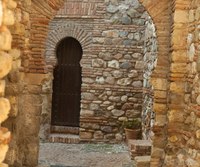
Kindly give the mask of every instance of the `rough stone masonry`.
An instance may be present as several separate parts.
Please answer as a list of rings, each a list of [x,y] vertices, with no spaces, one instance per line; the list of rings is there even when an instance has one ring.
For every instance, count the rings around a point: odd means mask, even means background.
[[[12,60],[16,55],[14,50],[11,50],[11,46],[12,38],[11,34],[8,28],[8,26],[10,26],[14,24],[14,16],[13,9],[16,8],[17,3],[12,0],[1,0],[0,3],[0,166],[3,167],[9,166],[4,163],[3,162],[5,158],[6,154],[8,150],[8,144],[10,140],[10,133],[7,128],[2,127],[1,125],[8,117],[10,109],[10,103],[8,99],[4,97],[5,95],[5,88],[6,84],[5,76],[11,71],[13,64],[12,65]]]
[[[155,122],[153,128],[154,135],[153,139],[153,148],[151,158],[151,166],[155,167],[162,166],[185,166],[198,167],[200,162],[199,133],[199,58],[199,0],[139,0],[151,17],[155,25],[157,38],[158,52],[158,56],[157,65],[151,77],[151,81],[154,87],[154,99],[153,106],[155,113]],[[49,99],[47,94],[50,92],[49,81],[50,81],[48,73],[55,62],[55,58],[49,59],[45,51],[45,43],[49,29],[49,23],[55,21],[53,18],[64,3],[62,0],[51,0],[47,1],[35,0],[17,0],[17,7],[13,12],[16,5],[12,0],[0,0],[0,71],[1,123],[7,116],[10,107],[7,99],[5,99],[4,92],[6,86],[6,95],[10,101],[11,105],[11,111],[10,118],[5,124],[12,132],[12,139],[7,160],[11,164],[15,166],[35,166],[37,162],[39,138],[38,136],[42,111],[49,113],[47,109]],[[82,10],[83,16],[89,11],[92,16],[95,9],[99,8],[97,18],[88,18],[89,21],[96,21],[104,14],[107,21],[113,21],[112,28],[106,27],[105,32],[98,33],[92,30],[92,35],[96,34],[96,39],[92,39],[87,34],[89,26],[85,23],[77,22],[77,13],[81,11],[76,8],[64,11],[70,15],[68,20],[76,21],[76,25],[84,25],[84,34],[80,39],[87,39],[87,42],[79,41],[88,52],[94,44],[98,46],[103,44],[108,47],[120,42],[129,47],[134,40],[133,38],[137,39],[141,36],[134,34],[134,37],[128,30],[132,24],[139,21],[131,18],[136,16],[134,10],[127,13],[129,8],[126,4],[122,5],[120,0],[105,0],[106,6],[102,5],[92,6],[91,10]],[[121,58],[115,57],[116,61],[106,60],[109,56],[95,54],[90,57],[93,62],[81,62],[86,65],[90,64],[93,69],[101,68],[106,64],[110,68],[117,67],[117,71],[125,66],[119,66],[126,62],[125,68],[129,67],[127,61],[129,61],[132,67],[136,67],[136,61],[132,54],[127,49],[131,49],[126,46]],[[116,85],[124,83],[129,83],[131,78],[131,83],[123,94],[118,95],[118,91],[105,92],[107,97],[118,96],[124,99],[131,99],[126,94],[128,90],[132,91],[133,87],[134,77],[118,78],[109,75],[102,70],[100,74],[91,76],[86,82],[91,82],[100,84],[113,81]],[[1,128],[0,139],[1,146],[0,153],[1,157],[0,162],[2,162],[8,148],[7,143],[9,138],[9,132],[5,129]],[[104,136],[117,139],[115,135],[105,136],[112,131],[108,127],[102,129],[98,127],[98,132],[95,136],[100,137]],[[92,140],[96,131],[88,132],[87,127],[83,127],[80,131]],[[102,106],[99,104],[92,106],[86,103],[83,107],[87,111],[91,111],[88,107],[97,108],[102,108],[109,107],[107,103]],[[92,96],[99,98],[100,92],[87,92],[83,98],[86,98],[85,103]],[[122,114],[121,109],[115,110],[111,108],[110,116],[116,119],[122,116],[114,116],[113,113]],[[21,52],[21,58],[18,50],[11,50],[11,37],[13,40],[13,48],[18,48]],[[129,32],[120,34],[121,28],[119,25],[124,25],[123,32]],[[66,9],[71,9],[71,5],[76,5],[75,1],[71,1],[70,6]],[[137,78],[137,82],[134,85],[141,85],[141,80]],[[87,5],[83,4],[79,9],[84,9]],[[9,70],[15,69],[5,78]],[[126,73],[133,76],[135,73]],[[12,33],[12,37],[10,32],[7,27],[8,26]],[[100,0],[94,2],[103,3]],[[11,59],[13,59],[14,65],[12,65]],[[123,73],[128,69],[122,69]],[[32,106],[31,110],[26,109]],[[10,26],[15,21],[14,26]],[[88,76],[87,72],[83,75]],[[120,103],[114,101],[115,104]],[[109,22],[104,25],[109,25]]]

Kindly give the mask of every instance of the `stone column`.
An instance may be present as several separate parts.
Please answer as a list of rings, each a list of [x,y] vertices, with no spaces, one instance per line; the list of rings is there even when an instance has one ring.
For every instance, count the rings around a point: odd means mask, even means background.
[[[13,9],[16,8],[16,3],[12,0],[0,0],[0,167],[4,167],[9,166],[3,163],[5,157],[8,150],[8,144],[11,136],[9,131],[5,128],[1,127],[1,123],[5,121],[8,117],[8,116],[10,109],[10,103],[8,99],[4,98],[5,92],[5,76],[8,74],[12,67],[12,59],[13,55],[11,53],[10,55],[12,37],[10,32],[7,26],[13,25],[14,24],[14,20]]]

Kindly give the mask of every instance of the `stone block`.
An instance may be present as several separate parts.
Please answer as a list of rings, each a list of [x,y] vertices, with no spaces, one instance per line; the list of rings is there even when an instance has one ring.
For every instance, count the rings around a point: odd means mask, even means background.
[[[0,151],[1,149],[0,154],[0,163],[3,162],[6,156],[6,154],[8,150],[8,145],[4,144],[0,144]]]
[[[3,96],[4,96],[5,92],[5,80],[0,80],[0,97]]]
[[[8,164],[2,163],[0,163],[0,167],[9,167]]]
[[[0,98],[0,123],[1,123],[7,119],[8,117],[8,116],[10,109],[10,104],[8,100],[9,99],[4,98]]]
[[[183,93],[185,90],[185,83],[183,82],[171,82],[170,85],[170,90],[177,93]]]
[[[95,131],[94,134],[94,139],[103,139],[104,138],[104,134],[100,131]]]
[[[7,7],[10,9],[15,9],[17,7],[17,3],[13,0],[7,0]]]
[[[188,61],[187,52],[186,51],[182,51],[181,49],[181,51],[177,50],[178,51],[173,51],[172,54],[172,61],[175,62],[186,63]]]
[[[94,100],[94,95],[92,93],[88,93],[86,92],[81,94],[82,98],[82,99],[87,100]]]
[[[143,82],[141,81],[134,81],[132,84],[133,87],[138,88],[142,88],[143,84]]]
[[[103,67],[105,63],[102,59],[93,59],[92,62],[92,66],[95,67]]]
[[[125,112],[123,110],[119,110],[115,109],[111,111],[114,116],[119,117],[123,115],[124,115]]]
[[[113,68],[114,68],[118,69],[119,67],[119,62],[117,60],[113,60],[108,62],[108,67]]]
[[[191,158],[187,158],[187,160],[185,162],[188,167],[199,167],[199,162]]]
[[[165,114],[167,113],[168,108],[166,104],[154,103],[153,108],[153,109],[156,113]]]
[[[196,138],[199,139],[200,139],[200,130],[197,130],[196,133]]]
[[[177,9],[179,10],[175,10],[174,17],[174,22],[179,23],[187,23],[188,21],[188,11],[187,10],[183,10]]]
[[[135,68],[136,69],[143,69],[144,67],[144,62],[142,61],[136,61]]]
[[[14,14],[12,10],[8,9],[5,9],[4,11],[3,24],[6,25],[13,25],[15,22]]]
[[[7,128],[0,127],[0,144],[8,144],[10,142],[11,134],[8,130]]]
[[[154,96],[155,98],[159,98],[163,99],[167,98],[167,93],[168,92],[164,91],[155,90],[154,92]]]
[[[176,122],[184,122],[185,120],[185,116],[184,111],[178,110],[170,110],[168,116],[169,121]]]
[[[2,78],[8,74],[12,67],[12,57],[8,54],[4,52],[0,52],[0,78]]]
[[[135,157],[136,166],[139,167],[150,167],[151,156],[139,156]]]
[[[1,28],[0,26],[0,41],[1,39],[0,43],[1,41],[0,45],[1,43],[1,48],[0,49],[5,50],[10,50],[11,49],[11,45],[12,37],[10,32],[6,26],[2,26]]]
[[[151,149],[152,145],[150,141],[146,140],[128,140],[128,145],[130,149],[132,157],[133,158],[135,158],[137,156],[147,156],[151,154]]]
[[[151,82],[154,88],[154,90],[167,90],[167,86],[168,84],[167,79],[157,78],[153,78],[152,77]]]
[[[172,63],[171,66],[170,71],[174,73],[186,73],[188,69],[187,66],[187,64],[185,63]]]
[[[81,116],[86,117],[90,117],[94,116],[94,111],[90,110],[84,110],[82,109],[80,113]]]
[[[93,135],[93,133],[91,132],[82,132],[82,131],[79,133],[80,139],[92,139]]]
[[[119,79],[117,82],[117,84],[123,86],[127,86],[131,84],[132,80],[131,78],[121,78],[123,79]]]
[[[167,116],[165,115],[158,115],[157,113],[155,120],[155,125],[159,126],[163,126],[167,124],[168,120],[167,121]]]

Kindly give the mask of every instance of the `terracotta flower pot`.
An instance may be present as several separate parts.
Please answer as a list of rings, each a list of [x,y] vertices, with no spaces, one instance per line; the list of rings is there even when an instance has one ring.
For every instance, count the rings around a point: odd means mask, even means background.
[[[125,130],[126,140],[131,139],[140,139],[141,133],[141,129],[129,129],[125,128]]]

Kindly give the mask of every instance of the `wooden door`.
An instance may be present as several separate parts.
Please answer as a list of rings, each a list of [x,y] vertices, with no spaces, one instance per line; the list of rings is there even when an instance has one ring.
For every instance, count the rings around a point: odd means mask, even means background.
[[[58,45],[56,53],[57,55],[57,61],[58,61],[57,65],[54,70],[53,90],[52,101],[52,125],[65,126],[69,126],[78,127],[79,125],[80,110],[81,88],[81,71],[80,62],[82,55],[82,49],[80,43],[75,39],[70,37],[66,37],[68,38],[63,39]]]

